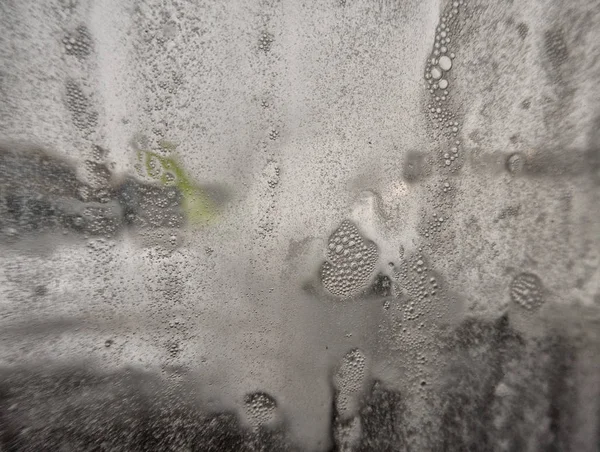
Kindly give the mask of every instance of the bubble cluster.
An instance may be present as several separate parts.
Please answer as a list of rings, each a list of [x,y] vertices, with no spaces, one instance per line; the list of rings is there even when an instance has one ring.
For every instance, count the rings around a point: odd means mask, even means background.
[[[451,147],[449,152],[445,152],[443,155],[444,161],[445,166],[449,166],[459,157],[460,145],[461,144],[459,140],[456,140]]]
[[[362,391],[366,375],[366,358],[360,349],[356,348],[346,353],[334,377],[334,383],[337,391],[336,396],[336,407],[337,411],[342,418],[347,417],[352,414],[353,408],[352,404],[358,394]]]
[[[435,235],[441,231],[444,225],[447,220],[443,215],[439,215],[434,212],[431,217],[426,221],[426,225],[422,226],[420,231],[423,236],[427,238],[431,238]]]
[[[265,178],[270,189],[275,189],[280,181],[281,176],[281,172],[280,167],[274,160],[270,160],[265,167],[263,171],[263,175]]]
[[[80,25],[74,32],[66,34],[63,40],[65,51],[68,55],[73,55],[80,59],[84,59],[91,54],[93,42],[90,34],[88,30],[84,25]]]
[[[273,41],[273,37],[271,34],[264,32],[261,36],[259,40],[259,46],[258,44],[259,49],[265,52],[270,52]]]
[[[423,303],[436,296],[439,289],[437,279],[431,272],[425,261],[423,254],[419,253],[410,260],[402,265],[396,275],[402,286],[405,292],[408,297],[408,301],[405,306],[404,315],[404,320],[409,321],[413,321],[418,319],[423,315],[429,312],[432,307]]]
[[[514,277],[510,284],[509,292],[511,300],[527,310],[533,310],[538,308],[544,303],[542,282],[538,276],[532,273],[523,272]]]
[[[182,345],[178,342],[174,341],[167,343],[167,350],[171,358],[174,358],[178,356],[183,349]]]
[[[66,103],[67,107],[71,113],[73,122],[76,127],[83,130],[94,127],[97,123],[98,117],[97,113],[91,108],[91,103],[88,97],[84,94],[80,84],[72,80],[68,80],[66,83]]]
[[[356,392],[361,389],[363,380],[365,375],[366,361],[364,354],[356,347],[345,354],[337,373],[338,383],[338,390],[341,392]]]
[[[184,200],[181,191],[175,187],[169,186],[165,187],[143,184],[133,179],[127,179],[119,188],[117,196],[120,204],[124,211],[124,220],[126,224],[142,228],[159,228],[168,227],[177,228],[182,227],[185,222],[186,217],[182,207]]]
[[[267,424],[272,421],[275,417],[277,405],[275,400],[268,394],[264,392],[253,392],[255,393],[248,394],[244,397],[244,401],[246,412],[253,426],[256,427]]]
[[[522,154],[518,153],[513,153],[507,158],[506,165],[507,170],[512,174],[518,174],[522,172],[525,164],[524,158]]]
[[[108,200],[109,194],[108,188],[113,176],[111,170],[105,162],[101,162],[90,160],[86,160],[84,163],[90,181],[93,186],[97,188],[103,188],[96,193],[96,196],[105,202]]]
[[[279,191],[278,187],[281,180],[281,169],[279,163],[275,160],[269,158],[261,174],[261,179],[266,185],[264,195],[261,200],[261,216],[258,223],[257,232],[261,238],[271,237],[277,227],[280,223],[280,219],[276,213],[278,206],[277,195]]]
[[[454,31],[457,17],[459,10],[459,6],[463,5],[464,1],[454,1],[442,16],[439,24],[436,29],[435,41],[431,56],[427,63],[425,77],[429,85],[430,93],[434,94],[438,93],[445,97],[449,94],[443,91],[448,89],[450,84],[447,78],[448,73],[452,67],[455,54],[451,50],[451,41]]]
[[[270,140],[276,140],[279,136],[279,131],[275,129],[274,129],[270,131],[269,136]]]
[[[364,239],[355,224],[345,219],[329,238],[327,250],[327,260],[323,264],[321,270],[321,278],[323,286],[333,295],[341,297],[348,297],[354,295],[364,288],[375,268],[378,257],[378,250],[375,244]]]
[[[459,134],[460,124],[456,115],[447,104],[451,91],[451,84],[449,76],[454,65],[455,54],[452,50],[453,38],[458,32],[457,17],[461,6],[465,5],[465,1],[461,0],[450,3],[441,18],[436,30],[434,46],[425,68],[425,79],[431,100],[427,107],[432,119],[435,128],[440,128],[447,137],[455,137]],[[444,166],[450,166],[458,156],[458,141],[451,147],[450,152],[443,151]]]

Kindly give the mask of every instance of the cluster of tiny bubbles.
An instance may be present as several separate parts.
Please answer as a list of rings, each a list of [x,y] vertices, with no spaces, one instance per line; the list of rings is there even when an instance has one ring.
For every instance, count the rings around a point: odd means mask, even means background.
[[[107,189],[110,183],[112,176],[110,169],[106,163],[92,160],[86,160],[84,163],[86,169],[91,183],[97,188],[104,187],[104,188],[95,194],[100,198],[102,202],[108,202],[110,198],[109,190]]]
[[[426,264],[421,247],[419,253],[410,260],[402,263],[395,276],[400,282],[405,292],[408,296],[408,302],[405,307],[404,312],[404,320],[411,321],[416,320],[423,315],[429,312],[432,307],[424,303],[437,295],[438,287],[437,281]]]
[[[175,71],[172,71],[172,77],[173,87],[176,88],[182,85],[183,85],[184,77],[183,73]]]
[[[270,188],[273,189],[279,184],[280,178],[280,170],[279,166],[274,166],[272,169],[273,173],[268,175],[267,183]]]
[[[518,174],[522,172],[525,165],[525,160],[523,155],[517,152],[512,154],[507,158],[506,163],[506,168],[510,173],[514,175]]]
[[[435,211],[432,215],[432,217],[427,220],[425,225],[421,226],[420,231],[423,236],[427,238],[432,238],[433,236],[441,231],[447,219],[442,215],[438,215]]]
[[[270,141],[271,140],[276,140],[279,136],[279,131],[275,129],[272,129],[269,134]]]
[[[116,210],[116,206],[108,204],[109,205],[93,206],[86,207],[83,211],[83,216],[78,216],[76,220],[75,220],[78,226],[84,228],[86,233],[96,235],[103,235],[108,238],[111,238],[118,232],[120,224],[120,219],[117,214]]]
[[[435,39],[432,52],[427,62],[425,70],[425,78],[431,101],[427,107],[432,119],[434,128],[440,129],[447,138],[456,138],[459,132],[460,125],[456,115],[448,106],[446,102],[450,94],[450,85],[449,76],[454,64],[455,54],[452,50],[453,38],[457,31],[457,17],[461,6],[465,5],[464,0],[451,2],[447,7],[436,29]],[[458,141],[451,148],[449,152],[443,151],[443,165],[449,167],[458,157]]]
[[[91,54],[93,42],[89,32],[85,25],[80,25],[73,33],[67,33],[63,40],[63,42],[66,54],[75,56],[80,59],[84,59]]]
[[[523,308],[529,310],[533,310],[539,308],[544,303],[542,282],[538,276],[532,273],[524,272],[515,276],[510,283],[509,291],[511,300]]]
[[[334,383],[337,391],[336,398],[336,405],[338,413],[343,417],[350,413],[350,406],[352,399],[356,397],[362,390],[366,374],[366,360],[365,356],[358,348],[354,348],[345,354],[339,367],[334,377]]]
[[[327,249],[327,259],[323,264],[321,270],[321,280],[324,287],[332,294],[339,297],[350,297],[362,290],[374,271],[378,258],[378,250],[375,244],[364,239],[355,225],[348,220],[344,220],[329,238]]]
[[[108,151],[102,147],[98,145],[93,145],[92,150],[92,158],[97,161],[104,161],[108,154]]]
[[[165,132],[163,128],[155,127],[152,129],[153,134],[158,137],[163,138],[165,137]],[[158,107],[158,104],[157,105]],[[162,107],[161,108],[162,110]]]
[[[170,329],[179,330],[181,330],[185,325],[185,320],[181,319],[173,319],[169,321],[168,325]]]
[[[456,140],[451,147],[449,151],[450,152],[444,152],[443,157],[445,166],[449,166],[459,157],[460,145],[460,141]]]
[[[433,124],[434,128],[441,128],[444,134],[449,137],[454,137],[458,135],[460,123],[455,119],[458,117],[441,103],[445,100],[445,96],[433,96],[434,103],[430,103],[427,107],[434,122]]]
[[[463,5],[464,1],[454,1],[442,16],[436,30],[434,45],[431,56],[427,63],[425,74],[425,78],[429,86],[429,90],[432,95],[436,94],[440,96],[439,100],[445,100],[445,96],[447,96],[450,83],[447,78],[447,74],[451,70],[455,56],[454,52],[451,51],[452,34],[454,33],[454,27],[459,10],[459,6]]]
[[[366,360],[364,355],[358,348],[354,348],[345,354],[337,373],[337,380],[339,385],[338,390],[342,392],[355,392],[360,391],[365,373]]]
[[[176,341],[172,341],[172,342],[167,343],[167,350],[169,354],[172,358],[176,357],[183,349],[183,347],[180,343]]]
[[[266,99],[263,99],[261,102],[261,106],[264,108],[269,108],[270,104],[269,103]]]
[[[443,192],[446,193],[452,190],[452,188],[449,182],[445,181],[443,185]]]
[[[97,113],[91,110],[91,104],[78,83],[72,80],[68,80],[66,83],[66,103],[67,107],[72,114],[73,121],[75,126],[80,129],[90,128],[95,126],[98,118]]]
[[[425,365],[429,361],[428,357],[426,353],[417,353],[417,363],[421,365]]]
[[[245,409],[249,419],[254,428],[267,424],[272,421],[275,417],[277,405],[275,400],[268,394],[264,392],[256,392],[245,395],[244,399]]]
[[[265,52],[269,52],[271,50],[271,46],[273,42],[273,37],[270,33],[264,32],[259,39],[259,49]]]
[[[274,159],[269,159],[261,174],[261,178],[266,182],[268,189],[265,194],[268,195],[263,198],[264,203],[262,209],[262,215],[259,221],[257,231],[261,238],[266,238],[272,235],[276,227],[279,223],[276,213],[277,207],[277,202],[276,198],[277,194],[277,186],[280,184],[281,172],[279,164]]]
[[[116,245],[113,241],[100,238],[96,238],[94,239],[89,239],[86,244],[90,254],[95,256],[95,260],[100,264],[107,267],[111,267],[113,265],[114,255],[112,251]]]

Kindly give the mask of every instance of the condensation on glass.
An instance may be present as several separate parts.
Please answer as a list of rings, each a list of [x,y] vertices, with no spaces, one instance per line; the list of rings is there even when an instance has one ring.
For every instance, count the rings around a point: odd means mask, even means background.
[[[597,451],[600,440],[600,5],[597,0],[455,1],[416,0],[234,1],[4,0],[0,6],[0,450],[21,451]]]

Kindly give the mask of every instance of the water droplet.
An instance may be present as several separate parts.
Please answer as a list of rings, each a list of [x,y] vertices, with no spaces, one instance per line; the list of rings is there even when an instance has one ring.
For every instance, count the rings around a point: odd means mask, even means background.
[[[508,171],[513,174],[521,173],[524,167],[524,157],[519,153],[512,153],[508,158],[506,162],[506,166]]]
[[[435,79],[437,80],[441,78],[442,76],[442,72],[439,67],[436,66],[431,69],[431,76]]]
[[[445,56],[440,57],[438,64],[440,68],[444,71],[448,71],[450,70],[452,66],[452,62],[450,58],[449,57],[444,55]]]
[[[510,284],[509,292],[511,300],[527,310],[531,310],[539,308],[544,303],[543,294],[543,287],[540,279],[536,274],[524,272],[514,277]]]

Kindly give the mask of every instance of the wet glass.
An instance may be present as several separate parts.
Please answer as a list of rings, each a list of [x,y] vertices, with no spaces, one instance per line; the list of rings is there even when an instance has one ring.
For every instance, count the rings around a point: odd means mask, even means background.
[[[598,0],[452,1],[415,0],[233,1],[2,0],[0,14],[0,451],[598,451],[600,440],[600,22]]]

